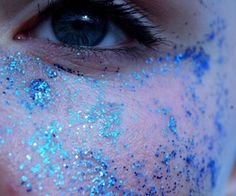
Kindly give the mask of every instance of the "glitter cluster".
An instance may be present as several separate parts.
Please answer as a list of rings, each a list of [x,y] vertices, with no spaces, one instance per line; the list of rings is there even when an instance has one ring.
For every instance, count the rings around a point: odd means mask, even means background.
[[[38,106],[44,107],[45,104],[49,102],[50,102],[51,98],[51,89],[49,85],[46,81],[44,81],[41,79],[36,79],[38,80],[33,80],[30,85],[30,89],[31,97],[33,100],[35,104],[36,105],[40,105]]]

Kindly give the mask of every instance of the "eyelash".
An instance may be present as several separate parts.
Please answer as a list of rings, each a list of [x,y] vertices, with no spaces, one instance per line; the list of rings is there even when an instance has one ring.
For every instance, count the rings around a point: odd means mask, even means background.
[[[61,9],[66,9],[72,7],[80,7],[87,8],[101,15],[102,14],[107,17],[111,20],[115,22],[128,36],[137,41],[141,47],[134,46],[128,47],[105,49],[89,48],[91,47],[81,48],[77,49],[67,45],[63,44],[59,44],[53,43],[49,40],[43,43],[47,44],[47,48],[56,48],[63,49],[64,53],[63,54],[68,57],[75,59],[78,55],[72,55],[79,53],[82,60],[92,58],[92,59],[100,56],[101,58],[94,61],[101,65],[102,64],[102,56],[112,53],[117,56],[121,55],[127,57],[127,55],[133,59],[143,53],[147,48],[151,50],[156,50],[160,44],[164,43],[164,40],[161,36],[161,28],[156,26],[150,25],[149,22],[145,21],[146,17],[145,13],[142,11],[132,3],[129,2],[121,4],[114,4],[113,0],[55,0],[57,2],[51,1],[45,10],[41,10],[40,6],[38,6],[39,11],[38,15],[33,17],[22,25],[19,29],[14,37],[15,40],[18,40],[18,35],[26,35],[26,41],[29,36],[30,43],[34,46],[38,40],[30,37],[30,31],[40,22],[46,19],[56,12]],[[96,67],[98,70],[116,72],[121,68],[118,66],[114,67],[105,65]],[[51,59],[52,61],[53,54],[48,55],[44,50],[45,48],[41,46],[41,52],[43,57],[48,56],[48,60]],[[65,70],[69,72],[78,73],[71,70],[74,70],[69,68]],[[81,64],[81,62],[72,62],[75,64]],[[37,52],[30,53],[37,56]],[[53,64],[61,64],[59,63],[53,62]],[[139,15],[137,17],[133,15]],[[102,12],[98,10],[102,10]],[[60,66],[61,68],[64,66]]]

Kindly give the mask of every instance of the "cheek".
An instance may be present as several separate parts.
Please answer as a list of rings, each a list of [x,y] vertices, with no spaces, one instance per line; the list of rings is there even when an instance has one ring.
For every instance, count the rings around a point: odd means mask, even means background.
[[[111,191],[123,193],[142,192],[149,194],[164,193],[187,192],[191,194],[209,191],[216,186],[220,163],[218,153],[221,149],[226,133],[218,113],[222,109],[226,96],[223,86],[219,88],[215,81],[217,73],[209,72],[207,78],[199,84],[198,76],[202,74],[202,70],[196,73],[186,69],[174,69],[167,74],[166,67],[159,67],[158,71],[152,67],[148,70],[130,74],[122,80],[118,78],[112,81],[101,81],[88,78],[81,78],[53,70],[50,70],[36,59],[26,59],[22,62],[22,57],[18,56],[13,59],[4,60],[7,65],[1,70],[1,102],[0,106],[5,115],[1,119],[1,153],[8,157],[17,176],[18,184],[28,192],[39,191],[46,193],[52,193],[56,191],[70,191],[103,193],[107,191]],[[184,61],[179,65],[183,68],[190,65]]]
[[[223,174],[225,179],[227,175],[227,168],[233,158],[229,158],[224,164],[222,161],[225,153],[233,154],[234,145],[231,138],[235,135],[227,122],[232,122],[232,112],[229,116],[230,100],[233,97],[229,93],[227,84],[229,79],[218,64],[208,66],[215,68],[204,70],[199,66],[195,67],[193,73],[189,70],[184,70],[178,75],[157,76],[158,78],[149,78],[144,86],[137,89],[133,92],[123,90],[116,94],[111,94],[108,99],[114,100],[118,97],[126,105],[124,119],[124,124],[126,128],[125,134],[121,136],[119,142],[125,145],[123,151],[128,152],[115,155],[120,165],[125,164],[125,169],[120,173],[125,173],[125,176],[130,176],[128,183],[132,183],[142,191],[142,186],[155,182],[158,187],[164,187],[166,193],[183,191],[183,195],[188,189],[190,194],[195,193],[199,191],[203,194],[209,192],[217,187],[217,181]],[[190,66],[190,64],[184,61],[183,66]],[[131,169],[127,169],[127,165],[131,165]],[[227,140],[228,147],[224,147]]]

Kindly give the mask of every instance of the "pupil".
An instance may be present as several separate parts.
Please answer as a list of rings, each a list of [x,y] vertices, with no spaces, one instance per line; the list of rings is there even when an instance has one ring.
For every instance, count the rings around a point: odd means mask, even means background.
[[[65,11],[62,13],[57,14],[52,17],[52,25],[53,31],[56,37],[59,41],[63,43],[74,47],[89,46],[95,46],[101,42],[105,36],[107,31],[107,20],[104,18],[98,15],[93,15],[92,13],[81,11],[81,13],[78,13],[78,11],[74,12],[70,11]]]
[[[85,26],[87,25],[83,22],[79,21],[73,21],[72,23],[71,21],[71,26],[76,30],[78,30],[84,27]]]
[[[71,25],[73,28],[78,30],[79,29],[86,27],[86,25],[92,25],[90,26],[94,25],[94,22],[96,25],[95,21],[96,20],[94,20],[87,15],[83,15],[78,17],[76,18],[78,19],[74,20],[71,21]]]

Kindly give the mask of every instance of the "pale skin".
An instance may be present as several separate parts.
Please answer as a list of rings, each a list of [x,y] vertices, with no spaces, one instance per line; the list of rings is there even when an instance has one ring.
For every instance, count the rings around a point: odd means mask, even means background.
[[[47,47],[42,44],[37,45],[31,40],[17,41],[13,39],[18,27],[34,13],[39,1],[42,8],[47,5],[47,0],[36,1],[24,0],[7,1],[0,0],[0,52],[1,62],[0,66],[7,67],[11,60],[2,57],[16,56],[19,51],[24,62],[21,66],[25,74],[0,70],[0,131],[0,137],[4,139],[5,144],[0,145],[0,195],[58,195],[62,193],[69,196],[69,188],[75,188],[71,184],[70,179],[76,172],[85,170],[84,179],[77,184],[84,189],[81,194],[89,195],[90,189],[86,192],[85,188],[88,184],[93,186],[93,180],[97,173],[89,173],[87,166],[78,166],[77,170],[71,169],[74,159],[62,160],[62,150],[67,151],[71,157],[76,148],[86,149],[90,152],[97,152],[102,149],[102,157],[109,157],[108,177],[115,169],[117,179],[124,181],[122,192],[114,187],[106,188],[105,192],[111,191],[121,195],[126,189],[132,192],[142,194],[150,194],[150,188],[155,186],[157,191],[152,194],[160,195],[235,195],[233,168],[236,150],[235,138],[236,116],[236,93],[234,89],[236,84],[236,37],[235,10],[236,4],[235,0],[219,1],[159,0],[137,0],[131,1],[146,11],[149,20],[163,29],[162,36],[167,39],[167,44],[160,45],[159,53],[148,50],[142,53],[144,57],[136,59],[135,64],[123,58],[108,59],[110,64],[126,64],[120,70],[120,74],[113,73],[103,78],[99,77],[100,72],[93,72],[88,82],[86,75],[82,77],[63,71],[56,79],[50,79],[35,60],[29,60],[28,56],[33,59],[40,58],[41,63],[46,65],[60,64],[67,65],[70,59],[62,59],[63,54],[59,50],[55,52],[58,56],[54,56],[53,50],[45,51],[49,56],[40,51],[40,47]],[[199,56],[195,56],[181,61],[179,72],[175,70],[176,63],[172,61],[155,63],[145,68],[145,57],[157,58],[168,53],[172,55],[181,54],[188,48],[195,46],[203,49],[210,59],[210,68],[201,75],[201,83],[196,79],[197,75],[193,68]],[[32,96],[28,96],[26,89],[33,80],[40,79],[47,81],[50,85],[53,102],[43,109],[37,106],[30,111],[22,106],[22,100],[30,103]],[[52,164],[64,167],[68,163],[68,169],[63,170],[64,185],[57,184],[59,178],[53,173],[51,177],[47,172]],[[48,131],[56,120],[55,139],[43,140],[39,130]],[[106,121],[110,121],[109,130],[123,130],[116,136],[106,136],[102,133],[97,131],[100,127],[104,128]],[[46,153],[51,163],[43,163],[44,158],[36,149],[45,142],[50,142]],[[140,81],[130,76],[131,71],[141,74],[144,67],[148,78],[142,75],[144,82],[140,86]],[[153,72],[153,67],[160,67],[165,63],[171,72],[164,74]],[[101,162],[93,158],[78,157],[79,161],[91,161],[92,169],[96,166],[101,166]],[[39,163],[42,165],[38,174],[46,174],[40,180],[30,169]],[[29,139],[34,136],[36,146],[28,144]],[[15,81],[12,88],[8,89],[10,78]],[[33,190],[27,191],[27,181],[31,184]],[[214,31],[215,33],[213,40],[206,39]],[[27,180],[22,184],[22,176],[27,176]],[[169,112],[160,111],[167,108],[171,108]],[[62,144],[55,151],[55,144]],[[7,133],[2,130],[12,130],[12,133]],[[225,22],[218,24],[219,18]],[[94,121],[86,121],[94,116]],[[23,162],[24,168],[18,169]],[[223,44],[218,43],[224,38]],[[51,153],[52,147],[56,154]],[[95,78],[100,82],[94,83]],[[175,44],[177,49],[172,49]],[[79,63],[87,63],[86,60]],[[136,175],[139,171],[142,175]]]

